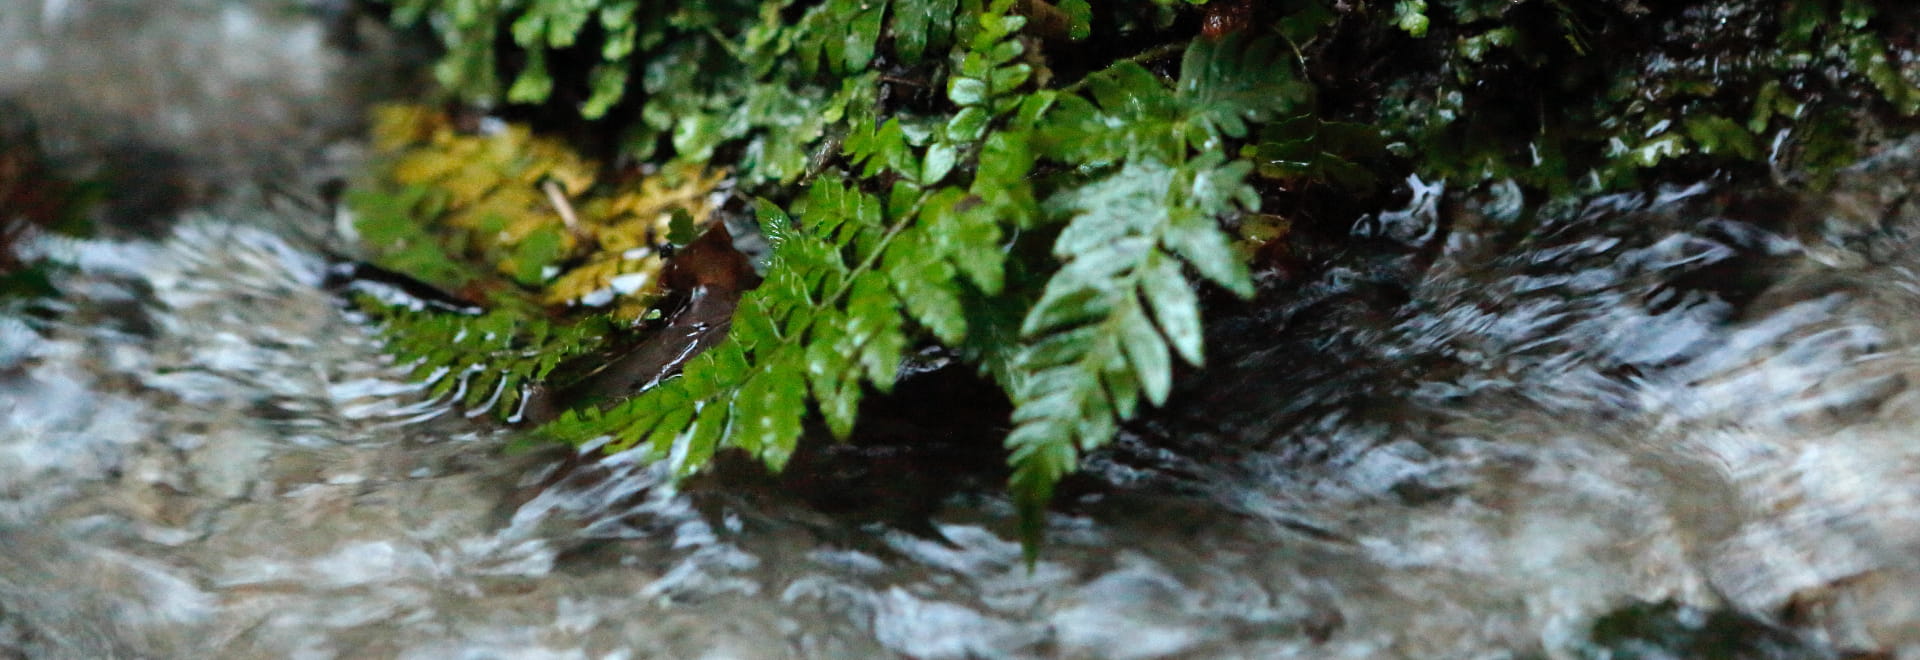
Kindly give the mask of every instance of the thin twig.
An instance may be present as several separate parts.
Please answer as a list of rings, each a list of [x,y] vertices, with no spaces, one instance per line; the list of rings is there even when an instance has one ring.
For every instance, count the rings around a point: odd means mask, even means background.
[[[578,234],[581,230],[580,222],[573,208],[558,184],[554,180],[549,179],[542,182],[541,187],[547,196],[549,201],[562,218],[564,224],[569,231]]]
[[[1125,62],[1140,63],[1153,61],[1184,52],[1188,44],[1183,42],[1177,42],[1162,45],[1141,52],[1132,56],[1118,60],[1114,63]],[[1060,92],[1069,94],[1077,92],[1089,82],[1097,72],[1083,77],[1073,83],[1060,88]]]

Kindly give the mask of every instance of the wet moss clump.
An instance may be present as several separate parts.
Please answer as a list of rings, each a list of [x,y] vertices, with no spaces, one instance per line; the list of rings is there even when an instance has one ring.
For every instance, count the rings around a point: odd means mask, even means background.
[[[1406,36],[1420,44],[1382,44],[1376,60],[1361,59],[1342,68],[1366,67],[1376,88],[1353,91],[1355,113],[1371,102],[1377,123],[1395,140],[1390,148],[1409,157],[1419,172],[1467,186],[1508,179],[1547,194],[1632,190],[1651,183],[1712,177],[1773,177],[1781,183],[1824,185],[1830,173],[1887,125],[1905,125],[1920,109],[1920,71],[1913,49],[1915,8],[1908,3],[1859,0],[1657,3],[1625,1],[1480,2],[1432,2],[1421,25]]]
[[[1693,658],[1705,660],[1791,660],[1830,657],[1824,651],[1808,644],[1789,632],[1760,620],[1728,610],[1706,611],[1669,602],[1637,603],[1602,616],[1592,625],[1589,644],[1580,654],[1585,658],[1623,660],[1649,660],[1667,658]]]
[[[65,173],[45,154],[32,117],[12,104],[0,104],[0,162],[0,306],[17,305],[57,295],[57,283],[68,268],[56,260],[22,254],[18,246],[33,237],[47,235],[83,237],[93,233],[94,219],[105,189],[97,183],[76,180]]]

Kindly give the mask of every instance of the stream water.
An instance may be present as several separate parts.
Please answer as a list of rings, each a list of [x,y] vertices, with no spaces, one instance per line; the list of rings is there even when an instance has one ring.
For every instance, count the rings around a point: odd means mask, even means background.
[[[1213,366],[1091,466],[1092,478],[1049,519],[1049,544],[1031,570],[1022,563],[1008,505],[992,491],[951,497],[918,533],[845,521],[775,494],[729,495],[669,486],[658,471],[623,455],[554,480],[554,455],[501,456],[506,433],[428,399],[380,351],[372,330],[320,287],[330,217],[266,202],[249,183],[303,185],[352,160],[351,130],[376,65],[328,45],[325,2],[34,0],[0,4],[0,90],[41,118],[49,148],[83,167],[106,168],[129,152],[206,188],[174,206],[128,205],[122,235],[93,240],[34,238],[22,251],[73,265],[57,301],[0,312],[0,655],[37,658],[940,658],[1811,657],[1920,653],[1920,395],[1920,211],[1908,199],[1920,169],[1915,143],[1892,144],[1843,175],[1836,191],[1814,199],[1695,186],[1551,205],[1525,241],[1501,238],[1523,205],[1503,197],[1445,207],[1428,197],[1356,230],[1415,240],[1452,218],[1431,249],[1355,261],[1311,282],[1284,284],[1288,302],[1254,305],[1214,322]]]

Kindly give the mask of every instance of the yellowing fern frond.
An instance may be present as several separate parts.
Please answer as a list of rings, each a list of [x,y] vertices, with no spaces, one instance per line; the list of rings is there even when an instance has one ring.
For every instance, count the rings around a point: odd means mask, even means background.
[[[684,166],[671,166],[616,189],[612,194],[589,200],[579,208],[583,233],[596,242],[597,250],[586,263],[562,275],[549,286],[543,298],[547,304],[577,304],[595,307],[615,303],[614,316],[629,317],[644,313],[649,303],[660,294],[660,275],[666,262],[658,247],[667,241],[674,217],[683,213],[691,220],[697,233],[711,222],[713,213],[712,193],[725,177],[725,172]]]
[[[597,164],[574,153],[562,141],[534,136],[526,126],[512,125],[488,133],[459,133],[446,113],[417,106],[386,106],[375,111],[374,143],[392,158],[387,173],[397,184],[426,187],[434,192],[434,207],[419,209],[421,221],[466,230],[468,254],[495,262],[496,270],[524,284],[540,284],[583,246],[560,206],[572,204],[569,198],[583,194],[594,184]],[[561,193],[557,199],[545,189],[550,186]]]
[[[598,164],[579,156],[560,140],[536,136],[524,125],[511,124],[483,133],[461,133],[444,112],[422,106],[390,105],[374,111],[373,142],[387,158],[386,176],[399,186],[430,191],[414,204],[415,223],[455,230],[463,238],[450,247],[525,285],[545,285],[536,299],[547,305],[613,306],[614,316],[632,317],[642,314],[659,293],[659,279],[665,263],[659,249],[666,241],[675,217],[690,218],[696,232],[709,222],[714,210],[711,196],[727,174],[693,165],[672,165],[654,174],[613,182],[598,180]],[[563,265],[583,258],[585,263],[563,271]]]
[[[573,269],[558,277],[547,289],[542,300],[547,304],[577,304],[594,307],[603,306],[621,299],[649,300],[658,294],[661,274],[665,264],[658,251],[650,248],[636,248],[619,253],[600,253],[587,263]]]
[[[723,171],[707,171],[697,166],[682,164],[666,166],[656,174],[642,178],[636,186],[604,199],[605,217],[659,221],[660,216],[670,216],[675,209],[685,210],[696,219],[704,218],[712,209],[707,199],[727,174]]]

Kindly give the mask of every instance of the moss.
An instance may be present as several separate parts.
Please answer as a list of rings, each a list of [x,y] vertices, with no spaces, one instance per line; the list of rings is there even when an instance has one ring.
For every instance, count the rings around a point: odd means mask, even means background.
[[[1669,3],[1653,10],[1632,2],[1542,2],[1510,3],[1436,2],[1428,12],[1434,25],[1426,39],[1432,58],[1386,64],[1394,83],[1377,103],[1379,123],[1421,172],[1470,186],[1507,178],[1548,194],[1632,189],[1652,180],[1705,176],[1717,172],[1764,173],[1772,169],[1804,171],[1817,180],[1853,150],[1854,132],[1832,117],[1867,105],[1892,120],[1914,116],[1920,75],[1912,53],[1887,45],[1908,38],[1911,22],[1862,1],[1785,3]]]
[[[1826,656],[1791,633],[1760,620],[1732,611],[1706,611],[1669,602],[1657,603],[1636,603],[1611,612],[1597,619],[1590,630],[1590,643],[1580,650],[1583,657],[1627,659],[1680,657],[1710,659],[1757,658],[1809,658]]]

